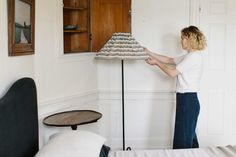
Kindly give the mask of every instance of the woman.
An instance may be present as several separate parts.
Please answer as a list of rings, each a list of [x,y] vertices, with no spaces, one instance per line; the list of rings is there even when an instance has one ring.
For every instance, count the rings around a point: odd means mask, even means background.
[[[206,42],[205,38],[203,34],[197,27],[193,26],[189,26],[181,30],[181,44],[183,49],[187,51],[187,54],[176,58],[172,58],[154,53],[145,48],[145,52],[149,55],[149,58],[145,61],[149,64],[158,66],[163,72],[172,77],[177,77],[176,100],[176,108],[175,127],[174,134],[173,149],[190,148],[199,148],[198,140],[195,131],[198,117],[200,109],[200,105],[198,100],[197,93],[199,90],[201,74],[202,74],[202,55],[200,51],[206,47]],[[172,67],[166,65],[168,64],[172,64]]]

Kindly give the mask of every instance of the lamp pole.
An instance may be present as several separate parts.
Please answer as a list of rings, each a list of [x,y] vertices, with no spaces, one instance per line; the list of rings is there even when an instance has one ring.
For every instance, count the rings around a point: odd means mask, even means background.
[[[121,63],[121,71],[122,75],[121,73],[122,77],[122,125],[123,129],[122,127],[123,131],[123,151],[126,150],[131,150],[131,147],[127,147],[125,150],[125,113],[124,98],[124,61],[122,58]]]
[[[124,105],[124,62],[125,61],[121,60],[121,65],[122,79],[122,125],[123,129],[122,127],[123,131],[123,150],[125,150],[125,122],[124,118],[125,120]]]

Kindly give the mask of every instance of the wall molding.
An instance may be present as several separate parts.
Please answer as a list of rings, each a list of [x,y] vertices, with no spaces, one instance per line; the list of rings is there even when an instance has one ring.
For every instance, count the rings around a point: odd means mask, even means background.
[[[124,93],[125,100],[148,100],[146,99],[151,100],[169,100],[167,101],[173,100],[171,101],[175,100],[175,91],[169,90],[125,90]],[[118,89],[112,90],[104,89],[100,89],[98,93],[98,96],[99,100],[121,100],[121,90],[116,90]]]
[[[45,117],[47,115],[57,112],[65,110],[76,109],[88,109],[97,108],[98,91],[96,90],[89,90],[91,91],[86,91],[76,94],[63,97],[60,97],[48,100],[38,102],[38,108],[39,118]]]
[[[95,90],[85,91],[77,94],[61,97],[55,98],[48,100],[39,101],[38,103],[39,109],[38,113],[40,118],[53,113],[74,108],[82,108],[86,109],[91,108],[97,108],[98,104],[99,104],[98,101],[107,100],[121,100],[121,90],[110,90],[102,89],[100,90]],[[125,100],[133,101],[144,100],[158,100],[171,101],[175,101],[175,93],[174,91],[166,90],[126,90],[125,93]]]

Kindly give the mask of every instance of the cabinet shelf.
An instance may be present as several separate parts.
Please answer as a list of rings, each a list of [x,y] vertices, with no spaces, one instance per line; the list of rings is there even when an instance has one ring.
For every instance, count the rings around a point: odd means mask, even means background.
[[[63,25],[66,26],[78,26],[78,28],[76,29],[63,29],[64,39],[64,54],[73,53],[77,53],[86,52],[90,51],[91,47],[91,43],[90,34],[91,30],[90,23],[90,0],[63,0],[64,5],[63,10]]]
[[[84,33],[88,31],[85,29],[81,29],[79,30],[64,30],[64,33]]]
[[[83,49],[85,50],[79,49],[81,50],[76,50],[64,51],[66,55],[67,54],[76,53],[87,52],[90,50],[88,49]]]
[[[87,10],[87,8],[81,7],[63,7],[63,9],[68,10],[79,10],[77,11],[82,10],[80,11],[84,10]]]

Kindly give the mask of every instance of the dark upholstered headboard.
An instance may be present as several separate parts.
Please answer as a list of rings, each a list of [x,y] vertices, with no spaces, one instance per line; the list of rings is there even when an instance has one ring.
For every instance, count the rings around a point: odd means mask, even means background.
[[[5,95],[0,100],[0,157],[33,157],[37,152],[39,148],[38,143],[38,121],[37,104],[37,100],[36,87],[34,81],[30,78],[22,78],[14,83]]]

